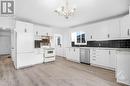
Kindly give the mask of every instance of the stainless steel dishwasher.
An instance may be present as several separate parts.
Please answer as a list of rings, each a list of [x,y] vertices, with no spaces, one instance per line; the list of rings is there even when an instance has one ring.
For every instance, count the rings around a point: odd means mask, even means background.
[[[81,48],[80,51],[80,63],[90,64],[90,49]]]

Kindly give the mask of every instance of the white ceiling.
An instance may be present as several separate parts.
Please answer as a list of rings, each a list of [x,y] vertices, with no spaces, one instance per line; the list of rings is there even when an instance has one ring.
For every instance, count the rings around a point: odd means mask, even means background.
[[[130,3],[130,0],[70,0],[72,6],[76,6],[77,9],[75,15],[69,18],[70,19],[65,19],[65,18],[61,16],[57,16],[55,12],[54,14],[54,10],[62,4],[63,0],[15,0],[16,2],[16,14],[17,18],[21,18],[25,19],[30,20],[37,23],[47,25],[58,27],[67,27],[74,26],[78,24],[86,23],[88,22],[97,20],[110,17],[113,16],[123,14],[128,12],[128,7]]]

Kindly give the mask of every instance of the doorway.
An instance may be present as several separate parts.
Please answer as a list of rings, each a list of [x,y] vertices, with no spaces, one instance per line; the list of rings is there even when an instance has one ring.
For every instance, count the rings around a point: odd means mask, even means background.
[[[4,29],[0,28],[0,59],[7,58],[11,57],[11,30],[7,29]]]
[[[59,56],[64,57],[64,53],[63,42],[63,36],[60,34],[56,34],[54,35],[55,39],[55,47],[56,55]]]

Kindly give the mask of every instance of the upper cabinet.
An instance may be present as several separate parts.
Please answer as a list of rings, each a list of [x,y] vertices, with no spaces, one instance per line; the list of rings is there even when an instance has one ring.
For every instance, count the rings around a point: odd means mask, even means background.
[[[117,20],[113,20],[109,21],[107,25],[108,25],[108,33],[106,35],[108,39],[115,39],[120,38],[120,24],[119,19],[115,19]]]
[[[120,29],[119,20],[117,19],[115,20],[111,20],[98,23],[90,25],[91,26],[87,27],[87,32],[86,30],[87,37],[87,41],[91,41],[95,40],[93,41],[98,40],[110,40],[120,38]]]
[[[130,37],[130,18],[128,14],[127,16],[125,16],[120,20],[121,34],[121,38],[124,38],[129,39]]]
[[[42,36],[46,36],[47,35],[52,36],[53,34],[53,29],[49,27],[45,27],[40,25],[34,25],[34,35],[39,36],[37,35]]]
[[[33,33],[33,24],[25,22],[20,21],[16,21],[16,28],[15,29],[17,33]]]

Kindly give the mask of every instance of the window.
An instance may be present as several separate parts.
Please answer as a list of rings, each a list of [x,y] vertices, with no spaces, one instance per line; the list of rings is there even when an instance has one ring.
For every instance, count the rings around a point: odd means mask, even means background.
[[[72,41],[76,42],[74,43],[77,44],[86,44],[86,33],[84,32],[75,32],[73,33],[72,34]]]
[[[61,38],[59,36],[57,39],[57,45],[61,45]]]

